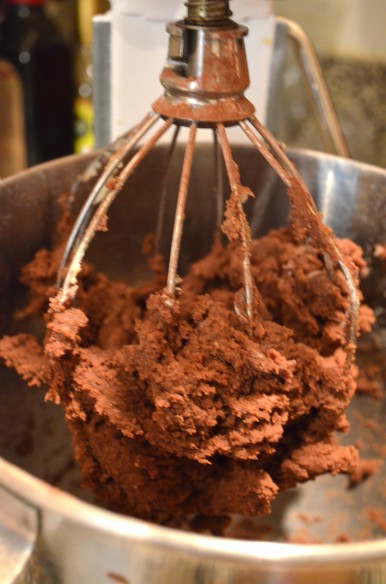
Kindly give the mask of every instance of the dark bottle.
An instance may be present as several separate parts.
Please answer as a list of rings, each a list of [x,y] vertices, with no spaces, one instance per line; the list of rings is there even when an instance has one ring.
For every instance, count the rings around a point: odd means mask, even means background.
[[[22,96],[22,110],[27,165],[32,165],[72,153],[74,142],[73,97],[73,64],[72,53],[57,26],[47,16],[44,8],[45,0],[6,0],[3,19],[0,25],[0,61],[12,68],[19,77]],[[2,129],[0,115],[0,138]]]

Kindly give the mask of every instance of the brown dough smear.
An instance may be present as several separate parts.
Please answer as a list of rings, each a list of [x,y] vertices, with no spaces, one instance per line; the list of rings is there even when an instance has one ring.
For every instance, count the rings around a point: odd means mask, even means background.
[[[47,334],[44,349],[25,336],[0,340],[0,355],[31,384],[39,380],[49,385],[48,398],[62,405],[73,436],[75,454],[85,480],[105,504],[118,511],[165,524],[182,525],[189,519],[199,522],[209,518],[223,526],[233,512],[253,516],[270,512],[270,503],[279,492],[324,473],[358,475],[358,453],[355,446],[338,446],[334,433],[348,429],[345,410],[355,392],[356,366],[344,373],[345,317],[349,301],[345,282],[339,270],[326,269],[322,253],[311,246],[294,241],[289,229],[283,228],[252,242],[251,263],[255,286],[253,322],[246,320],[240,259],[231,246],[224,248],[218,241],[209,255],[192,266],[182,283],[182,295],[172,299],[163,291],[164,277],[162,269],[157,270],[153,281],[137,288],[109,280],[86,265],[82,272],[76,308],[63,309],[53,298],[47,320]],[[43,305],[41,279],[35,274],[46,276],[54,255],[44,251],[24,270],[23,280],[31,285],[34,306]],[[364,263],[359,248],[350,241],[337,240],[340,251],[349,258],[356,282]],[[370,308],[360,307],[359,330],[368,332],[374,320]]]

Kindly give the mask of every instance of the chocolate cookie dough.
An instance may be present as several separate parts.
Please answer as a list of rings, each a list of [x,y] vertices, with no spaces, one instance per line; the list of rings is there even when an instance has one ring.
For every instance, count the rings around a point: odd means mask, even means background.
[[[278,492],[325,473],[355,473],[358,468],[358,452],[354,446],[339,446],[334,435],[349,427],[344,412],[355,391],[357,371],[355,365],[345,369],[345,314],[349,304],[346,284],[340,271],[325,268],[323,254],[308,244],[295,243],[290,230],[285,227],[251,243],[251,267],[254,283],[254,317],[251,323],[246,317],[241,262],[231,246],[224,247],[218,240],[209,255],[192,266],[182,282],[180,294],[175,299],[165,294],[162,258],[153,258],[154,280],[136,288],[112,281],[85,264],[80,279],[76,306],[65,308],[52,297],[46,318],[47,330],[44,346],[25,334],[0,340],[0,355],[31,384],[48,383],[47,398],[63,406],[73,438],[74,450],[85,482],[110,509],[172,526],[210,520],[212,530],[221,532],[230,514],[258,515],[270,512],[270,503]],[[22,280],[31,290],[30,310],[42,309],[52,291],[60,251],[40,251],[33,262],[23,270]],[[348,240],[336,242],[351,265],[356,282],[364,264],[359,247]],[[358,329],[368,331],[374,321],[371,310],[361,305]]]

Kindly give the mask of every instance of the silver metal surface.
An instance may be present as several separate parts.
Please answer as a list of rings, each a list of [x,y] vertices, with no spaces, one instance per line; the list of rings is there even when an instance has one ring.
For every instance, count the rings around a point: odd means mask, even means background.
[[[92,504],[92,496],[82,489],[72,456],[70,440],[59,408],[43,401],[44,389],[29,389],[11,370],[0,367],[0,488],[17,499],[32,518],[38,513],[38,522],[29,524],[33,532],[22,550],[31,551],[35,526],[38,525],[38,574],[30,581],[36,584],[111,584],[117,582],[135,584],[326,584],[380,584],[386,581],[386,540],[382,531],[373,524],[367,524],[363,513],[368,506],[386,509],[386,469],[382,467],[375,477],[354,491],[347,491],[344,477],[323,477],[296,489],[279,498],[271,516],[255,523],[240,519],[238,537],[218,538],[164,528],[106,511]],[[350,236],[362,246],[371,268],[364,289],[367,298],[377,309],[379,326],[386,324],[386,278],[373,256],[375,244],[386,240],[386,171],[363,164],[310,152],[292,151],[290,156],[302,174],[326,220],[340,236]],[[26,326],[39,333],[39,322],[19,323],[11,317],[20,291],[16,279],[20,267],[40,247],[53,241],[59,210],[57,202],[85,166],[88,158],[71,157],[25,171],[0,183],[2,214],[0,224],[0,299],[1,313],[0,330],[14,332]],[[95,264],[112,276],[139,283],[146,275],[141,249],[143,237],[156,225],[156,210],[160,183],[157,179],[167,156],[167,148],[159,147],[138,171],[130,188],[120,195],[111,208],[110,231],[98,235],[89,253]],[[211,147],[197,149],[197,161],[192,170],[192,193],[188,196],[186,229],[183,236],[182,255],[185,266],[208,251],[217,217],[216,200],[208,191],[213,170]],[[287,211],[285,190],[278,178],[255,154],[253,148],[241,148],[234,151],[234,156],[258,195],[249,208],[248,213],[254,237],[284,223]],[[386,402],[359,397],[350,408],[349,417],[354,423],[348,441],[362,440],[366,457],[377,457],[385,443],[384,419],[386,414]],[[305,526],[299,518],[302,514],[319,516],[319,520],[308,526],[312,541],[325,541],[308,545],[284,543]],[[1,507],[11,514],[16,540],[7,537],[6,544],[25,541],[26,533],[20,522],[18,511],[6,504]],[[171,229],[175,203],[172,199],[165,210],[165,227]],[[178,185],[180,157],[171,170],[171,179]],[[336,544],[337,536],[348,533],[355,541]],[[365,426],[368,418],[380,426],[379,435]],[[268,520],[274,530],[263,536],[261,529]],[[163,238],[171,243],[168,231]]]
[[[278,123],[286,112],[280,101],[281,85],[284,73],[285,58],[292,45],[296,57],[304,78],[304,87],[310,102],[315,111],[315,116],[323,143],[325,151],[344,157],[349,157],[348,147],[340,126],[319,62],[311,41],[299,25],[291,20],[277,17],[276,22],[274,53],[270,81],[267,117],[267,126],[276,136],[279,132]]]
[[[110,83],[112,66],[111,61],[111,23],[108,15],[98,15],[93,17],[93,32],[92,55],[93,70],[92,72],[93,92],[94,124],[95,147],[99,148],[109,143],[109,138],[111,134],[111,92]]]
[[[38,532],[38,513],[33,507],[24,503],[5,489],[0,486],[0,582],[3,584],[25,584],[32,581],[31,579],[34,571],[34,550],[37,542]]]

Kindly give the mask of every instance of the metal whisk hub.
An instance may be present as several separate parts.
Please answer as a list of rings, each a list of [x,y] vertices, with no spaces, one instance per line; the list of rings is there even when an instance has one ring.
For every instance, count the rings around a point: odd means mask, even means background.
[[[248,31],[246,27],[239,26],[231,21],[225,26],[203,26],[183,21],[167,25],[167,30],[170,36],[167,63],[159,78],[166,92],[153,105],[153,110],[165,117],[171,117],[176,120],[200,122],[206,124],[221,121],[227,123],[235,123],[248,117],[254,113],[255,109],[251,102],[245,98],[244,93],[249,84],[249,76],[244,43],[244,37]]]

